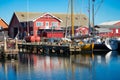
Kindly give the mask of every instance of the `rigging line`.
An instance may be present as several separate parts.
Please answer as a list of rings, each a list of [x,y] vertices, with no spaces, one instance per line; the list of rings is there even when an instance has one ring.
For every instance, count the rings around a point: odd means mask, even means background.
[[[79,2],[79,0],[75,0],[75,4],[76,6],[75,6],[76,14],[75,14],[75,21],[78,22],[78,28],[80,24],[81,12],[82,12],[82,8],[80,6],[82,6],[83,3],[83,0],[82,0],[82,2]],[[80,4],[81,4],[81,5]],[[80,5],[80,6],[79,6]]]
[[[27,29],[28,35],[29,37],[29,27],[28,29],[29,25],[29,22],[28,24],[29,18],[29,0],[27,0],[27,22],[26,26],[27,24]]]
[[[82,10],[84,2],[85,1],[81,0],[81,4],[80,13],[82,13]]]
[[[74,0],[74,7],[73,5],[74,9],[74,15],[73,13],[74,17],[74,25],[75,27],[76,19],[78,16],[78,9],[77,11],[78,7],[78,3],[77,0]]]
[[[80,19],[79,24],[79,26],[81,26],[81,22],[82,16],[82,8],[84,3],[83,0],[81,0],[81,5],[80,10],[79,21]]]
[[[90,21],[91,19],[90,14],[91,16],[90,11],[91,11],[90,8],[91,10],[90,5],[91,4],[90,0],[88,0],[88,15],[89,19],[88,23],[89,29],[89,33],[91,33],[91,26]]]
[[[28,20],[29,16],[28,12],[29,14],[29,0],[27,0],[27,22]]]
[[[80,27],[81,23],[81,16],[83,3],[83,0],[79,1],[80,0],[75,0],[75,9],[76,13],[75,16],[75,23],[78,23],[77,28]]]
[[[66,29],[65,34],[65,39],[66,37],[68,33],[67,34],[68,26],[69,15],[68,12],[69,14],[70,4],[70,0],[68,0],[68,5],[66,18],[66,27],[65,31]],[[70,30],[69,31],[70,33]]]
[[[80,9],[79,5],[79,1],[78,0],[74,0],[74,9],[76,10],[74,10],[76,13],[79,12],[79,7]]]
[[[94,17],[96,15],[100,8],[104,0],[101,0],[101,1],[94,14]]]

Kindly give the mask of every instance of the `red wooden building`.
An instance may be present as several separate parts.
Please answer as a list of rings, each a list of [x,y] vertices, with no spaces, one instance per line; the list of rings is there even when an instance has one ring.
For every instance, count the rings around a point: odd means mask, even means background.
[[[101,27],[98,29],[102,29],[101,28],[105,30],[103,32],[103,30],[100,32],[99,33],[100,36],[105,37],[120,37],[120,21],[113,21],[109,22],[105,22],[97,26]]]
[[[60,27],[60,22],[61,24],[62,20],[49,13],[40,13],[42,14],[38,13],[40,14],[34,13],[25,13],[21,12],[23,13],[16,13],[18,12],[14,13],[11,21],[9,27],[9,36],[13,38],[16,37],[17,33],[19,35],[19,39],[23,39],[24,38],[28,35],[31,42],[31,40],[34,41],[39,41],[42,33],[44,32],[40,31],[46,29],[46,31],[48,30],[52,30],[50,31],[45,33],[45,31],[43,36],[42,34],[42,37],[46,37],[50,38],[54,36],[54,37],[59,38],[65,37],[64,36],[64,34]],[[52,34],[53,36],[50,35]]]
[[[39,41],[40,39],[40,37],[55,38],[60,38],[64,37],[64,31],[60,28],[62,27],[66,27],[66,23],[68,22],[68,23],[67,27],[68,25],[70,28],[71,23],[70,18],[71,20],[70,15],[68,16],[70,17],[65,17],[69,14],[57,14],[43,13],[26,12],[15,12],[13,15],[9,25],[9,33],[8,33],[11,38],[15,38],[17,35],[19,39],[22,39],[26,37],[26,36],[29,36],[29,38],[27,37],[27,39],[34,41]],[[79,15],[78,14],[74,16],[75,20],[74,18],[75,22],[74,26],[75,24],[75,26],[86,25],[88,21],[87,17],[84,15],[83,14]],[[80,18],[78,17],[81,16]],[[82,24],[79,24],[80,23]]]

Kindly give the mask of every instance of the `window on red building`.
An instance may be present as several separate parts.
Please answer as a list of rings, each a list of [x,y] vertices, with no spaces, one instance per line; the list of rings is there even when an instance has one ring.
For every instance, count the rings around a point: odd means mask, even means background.
[[[36,26],[38,27],[43,26],[43,22],[36,22]]]
[[[118,29],[116,29],[116,33],[118,33]]]
[[[58,22],[52,22],[52,27],[58,27]]]

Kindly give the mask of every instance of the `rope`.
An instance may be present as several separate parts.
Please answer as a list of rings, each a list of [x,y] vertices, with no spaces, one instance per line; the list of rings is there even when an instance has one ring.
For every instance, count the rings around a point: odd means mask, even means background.
[[[68,12],[69,14],[70,4],[70,0],[68,2],[67,14],[66,17],[66,28],[65,35],[65,39],[67,36],[68,26],[68,22],[69,18],[68,20],[69,16]],[[68,31],[70,32],[70,30]],[[69,33],[69,34],[70,34],[71,33]]]
[[[100,8],[104,0],[101,0],[100,4],[99,5],[96,10],[94,15],[96,15]]]

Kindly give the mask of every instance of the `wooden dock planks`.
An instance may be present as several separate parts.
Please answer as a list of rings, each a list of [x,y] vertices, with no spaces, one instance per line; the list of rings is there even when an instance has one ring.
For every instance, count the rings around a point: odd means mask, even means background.
[[[18,44],[18,48],[20,52],[26,52],[39,53],[54,54],[52,53],[63,54],[67,54],[71,51],[81,51],[81,47],[80,46],[70,45],[72,46],[66,45],[60,45],[53,43],[55,44],[51,43],[53,44],[47,43],[21,43],[23,44]]]

